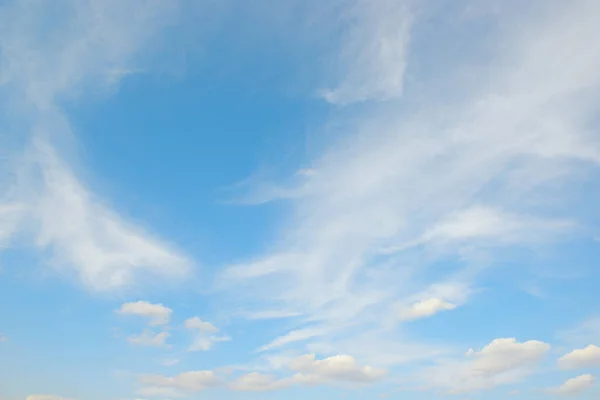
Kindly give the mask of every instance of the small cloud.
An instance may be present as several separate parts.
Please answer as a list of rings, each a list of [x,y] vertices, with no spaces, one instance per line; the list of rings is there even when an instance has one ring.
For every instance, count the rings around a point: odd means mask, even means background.
[[[134,315],[150,319],[149,324],[151,326],[165,325],[169,323],[173,310],[161,304],[153,304],[146,301],[138,301],[136,302],[125,303],[115,312],[125,315]]]
[[[587,368],[592,368],[600,366],[600,347],[594,345],[590,345],[582,349],[577,349],[561,357],[558,361],[558,367],[564,370],[569,370]]]
[[[457,307],[456,304],[451,303],[438,298],[430,298],[428,299],[414,303],[408,307],[402,307],[399,313],[400,320],[407,321],[414,320],[432,316],[440,312],[453,310]]]
[[[568,380],[560,386],[555,388],[551,388],[547,390],[550,393],[566,395],[577,395],[592,388],[594,386],[596,379],[593,375],[585,374]]]
[[[293,370],[298,372],[294,379],[302,383],[312,384],[319,383],[337,381],[342,381],[356,383],[370,383],[378,380],[386,375],[386,371],[382,369],[378,369],[367,365],[363,366],[359,365],[354,357],[347,355],[339,355],[330,357],[320,360],[316,359],[315,354],[310,354],[300,357],[292,361],[289,366]]]
[[[202,333],[215,333],[219,331],[213,324],[209,322],[203,321],[198,317],[193,317],[185,321],[185,325],[186,329],[191,329],[197,330]]]
[[[232,340],[226,336],[218,336],[214,335],[220,330],[211,323],[202,320],[198,317],[192,317],[185,321],[185,328],[192,331],[196,331],[196,335],[191,346],[188,349],[188,351],[208,351],[213,347],[214,343],[228,341]]]

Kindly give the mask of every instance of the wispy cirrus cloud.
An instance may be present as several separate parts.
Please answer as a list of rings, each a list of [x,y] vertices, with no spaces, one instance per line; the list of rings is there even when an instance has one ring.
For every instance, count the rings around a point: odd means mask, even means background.
[[[337,82],[332,88],[323,89],[321,95],[328,102],[339,105],[345,105],[372,100],[388,100],[400,97],[403,89],[413,15],[411,8],[412,1],[404,1],[386,0],[375,3],[365,0],[347,1],[338,21],[342,31],[340,47],[333,62],[333,68]]]
[[[600,162],[600,142],[591,128],[595,101],[600,94],[600,52],[593,40],[600,10],[596,2],[583,0],[563,5],[556,3],[537,3],[544,11],[533,16],[504,10],[495,17],[518,29],[492,30],[486,35],[487,50],[481,57],[499,67],[487,75],[470,68],[464,59],[445,58],[428,60],[448,67],[448,71],[470,71],[470,79],[442,101],[419,101],[409,107],[402,99],[371,103],[353,110],[351,118],[342,110],[337,112],[320,134],[326,135],[329,126],[345,132],[311,164],[312,175],[291,178],[293,183],[282,192],[272,189],[250,195],[263,203],[284,198],[292,209],[270,250],[245,263],[233,265],[221,275],[220,287],[245,287],[243,301],[258,305],[256,312],[278,309],[297,315],[287,326],[293,326],[260,349],[269,350],[306,346],[332,352],[371,347],[371,356],[390,361],[388,349],[409,336],[405,329],[398,330],[397,304],[415,297],[433,285],[455,285],[471,291],[477,288],[478,272],[489,263],[479,263],[477,254],[501,254],[517,248],[536,248],[574,234],[581,221],[562,196],[570,179],[582,171],[595,173]],[[357,17],[355,23],[381,21],[385,27],[387,12],[384,7]],[[387,81],[386,71],[377,70],[375,75],[357,75],[356,81],[369,87],[369,78]],[[415,344],[427,357],[449,349]],[[396,38],[391,48],[405,49],[405,35]],[[428,93],[436,93],[435,78],[424,84]],[[547,62],[558,59],[575,60],[567,65]],[[449,310],[453,301],[439,297],[442,305]],[[419,54],[409,51],[404,58],[408,63]],[[359,340],[378,338],[379,347]],[[409,26],[418,29],[420,21],[414,17]],[[443,272],[435,270],[441,260],[446,261]],[[394,362],[413,358],[399,356]],[[470,44],[477,50],[477,38]],[[405,67],[400,63],[395,73]],[[388,83],[390,90],[399,89]]]
[[[559,358],[558,363],[559,368],[569,370],[587,368],[592,368],[600,366],[600,347],[592,344],[584,348],[580,349],[576,349]]]

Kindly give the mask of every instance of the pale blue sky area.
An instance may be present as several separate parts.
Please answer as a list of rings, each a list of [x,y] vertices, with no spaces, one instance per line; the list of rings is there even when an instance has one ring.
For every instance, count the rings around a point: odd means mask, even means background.
[[[595,399],[600,395],[600,266],[600,113],[600,2],[593,0],[476,1],[384,0],[187,1],[183,0],[0,1],[0,400],[343,399]]]

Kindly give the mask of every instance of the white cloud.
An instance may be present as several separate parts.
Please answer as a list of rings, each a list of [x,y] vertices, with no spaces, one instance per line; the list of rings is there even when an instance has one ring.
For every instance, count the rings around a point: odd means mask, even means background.
[[[592,388],[596,380],[594,376],[586,374],[569,379],[559,387],[555,388],[548,389],[548,392],[551,393],[565,395],[577,395]]]
[[[438,298],[429,298],[429,299],[417,302],[411,305],[410,307],[402,308],[399,313],[400,320],[413,320],[432,316],[442,311],[447,311],[455,309],[456,305]]]
[[[590,345],[582,349],[577,349],[559,358],[558,363],[559,368],[567,370],[587,368],[597,367],[600,366],[600,347],[594,345]]]
[[[57,157],[53,149],[43,143],[37,143],[31,155],[32,164],[28,164],[22,173],[18,188],[23,204],[27,204],[29,226],[34,233],[36,246],[51,255],[55,265],[74,270],[85,285],[96,290],[106,290],[133,283],[134,275],[142,273],[153,273],[169,277],[180,277],[188,272],[188,261],[159,241],[152,238],[140,229],[128,223],[113,211],[107,208],[87,190],[80,183]],[[39,180],[34,179],[35,173],[39,174]]]
[[[156,42],[151,40],[159,31],[177,18],[178,2],[148,1],[134,0],[130,2],[96,0],[66,1],[58,3],[30,2],[17,0],[0,8],[0,96],[11,105],[3,109],[7,120],[28,121],[24,129],[6,134],[16,140],[6,143],[8,161],[0,168],[0,245],[19,246],[32,244],[57,268],[73,271],[86,286],[94,290],[107,290],[132,284],[140,273],[151,273],[169,277],[182,276],[188,271],[189,263],[186,258],[123,217],[96,196],[75,175],[62,156],[70,148],[76,148],[67,116],[62,112],[62,102],[98,89],[102,91],[114,89],[122,77],[137,68],[136,63]],[[51,24],[46,23],[49,16],[59,18]]]
[[[167,325],[170,321],[173,310],[161,304],[153,304],[146,301],[138,301],[136,302],[131,302],[122,304],[119,310],[116,311],[120,314],[129,315],[135,315],[149,319],[149,326]]]
[[[220,330],[211,323],[202,320],[198,317],[192,317],[185,321],[185,327],[189,330],[196,331],[196,334],[192,344],[188,349],[188,351],[207,351],[211,349],[216,342],[223,342],[231,340],[228,336],[220,336],[214,335]]]
[[[17,1],[0,9],[0,46],[2,59],[0,73],[0,83],[25,97],[33,108],[53,112],[53,108],[60,97],[73,96],[92,86],[114,85],[118,78],[137,68],[136,60],[150,45],[154,36],[177,18],[179,1],[170,2],[134,0],[126,3],[114,0],[86,0],[82,1],[67,1],[50,5],[45,3],[29,3],[25,1]],[[59,19],[54,27],[45,23],[52,10]]]
[[[215,333],[219,331],[213,324],[209,322],[203,321],[198,317],[192,317],[185,321],[185,328],[190,329],[197,330],[202,333]]]
[[[354,357],[346,355],[333,356],[318,360],[314,354],[308,354],[282,363],[279,368],[286,368],[296,372],[293,376],[278,378],[273,375],[254,372],[243,375],[229,385],[233,390],[244,391],[268,391],[284,389],[296,385],[303,385],[310,386],[332,384],[361,385],[370,384],[381,379],[386,375],[386,371],[366,365],[360,366]]]
[[[213,371],[208,371],[195,371],[185,372],[175,376],[171,377],[160,375],[143,375],[138,378],[138,382],[143,386],[137,393],[142,396],[157,396],[176,397],[201,391],[210,388],[220,386],[222,383]]]
[[[338,381],[356,383],[371,383],[380,379],[386,374],[385,370],[376,368],[369,366],[360,366],[352,356],[344,355],[339,355],[326,358],[318,361],[314,353],[299,357],[290,363],[290,368],[298,372],[294,379],[303,383],[310,384],[315,384]]]
[[[394,327],[395,307],[435,298],[458,306],[463,304],[438,295],[411,299],[435,283],[457,282],[476,291],[483,267],[494,266],[495,257],[519,256],[515,248],[535,250],[575,232],[573,228],[587,221],[569,201],[582,193],[572,183],[583,171],[595,177],[600,159],[600,140],[590,125],[597,110],[595,98],[600,95],[600,50],[593,39],[598,25],[599,3],[588,0],[538,4],[544,9],[533,18],[508,6],[492,17],[500,19],[482,38],[459,29],[469,40],[464,43],[464,52],[485,48],[485,53],[471,54],[490,68],[471,68],[471,58],[432,52],[418,61],[428,63],[428,69],[411,77],[419,87],[410,92],[430,94],[436,98],[368,104],[348,112],[338,110],[315,135],[334,137],[320,154],[311,154],[311,168],[319,172],[299,179],[292,177],[294,197],[285,196],[291,211],[266,251],[228,269],[219,283],[243,307],[251,303],[256,312],[278,309],[301,313],[261,349],[324,345],[333,353],[352,352],[352,340],[367,336],[379,338],[377,345],[365,344],[382,359],[391,357],[386,349],[403,340],[405,345],[428,350],[428,346],[408,335],[408,326]],[[445,32],[427,34],[432,49]],[[413,32],[419,29],[419,15],[414,15]],[[381,69],[372,78],[388,79]],[[567,64],[547,60],[575,60]],[[386,18],[368,13],[368,18]],[[506,31],[503,26],[519,27]]]
[[[165,342],[171,335],[167,332],[163,332],[157,333],[145,330],[141,334],[137,335],[132,335],[127,338],[127,341],[132,344],[136,345],[154,347],[171,347]]]
[[[322,95],[328,102],[341,105],[371,100],[387,100],[397,98],[402,94],[412,19],[412,13],[409,7],[409,1],[382,0],[375,3],[367,0],[356,0],[345,3],[344,11],[341,13],[342,43],[337,55],[334,70],[338,82],[335,87],[323,91]]]
[[[466,355],[468,360],[447,360],[434,367],[428,368],[422,373],[422,380],[432,386],[444,389],[449,393],[455,394],[487,389],[501,385],[517,382],[533,373],[533,369],[549,351],[550,346],[544,342],[534,341],[519,342],[513,338],[496,339],[479,351],[469,350]]]
[[[455,281],[450,281],[442,284],[440,283],[431,285],[423,290],[400,301],[397,307],[397,313],[400,321],[410,321],[423,318],[427,318],[444,311],[451,311],[464,304],[472,294],[473,290],[466,283]]]

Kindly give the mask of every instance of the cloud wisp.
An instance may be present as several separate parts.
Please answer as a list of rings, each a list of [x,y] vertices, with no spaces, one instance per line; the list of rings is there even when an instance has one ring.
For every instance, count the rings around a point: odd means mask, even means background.
[[[127,220],[95,195],[75,174],[62,155],[64,149],[71,147],[74,136],[63,108],[65,102],[90,94],[115,89],[123,77],[137,69],[137,60],[147,52],[154,36],[177,18],[178,2],[140,1],[123,2],[110,0],[61,1],[49,3],[16,0],[0,6],[0,95],[7,118],[29,121],[10,135],[11,142],[2,137],[9,161],[2,164],[0,181],[0,246],[29,246],[38,250],[57,269],[71,272],[91,290],[109,290],[132,284],[134,275],[148,273],[180,278],[189,272],[190,261],[180,253]],[[49,14],[60,19],[55,24],[45,23]]]

